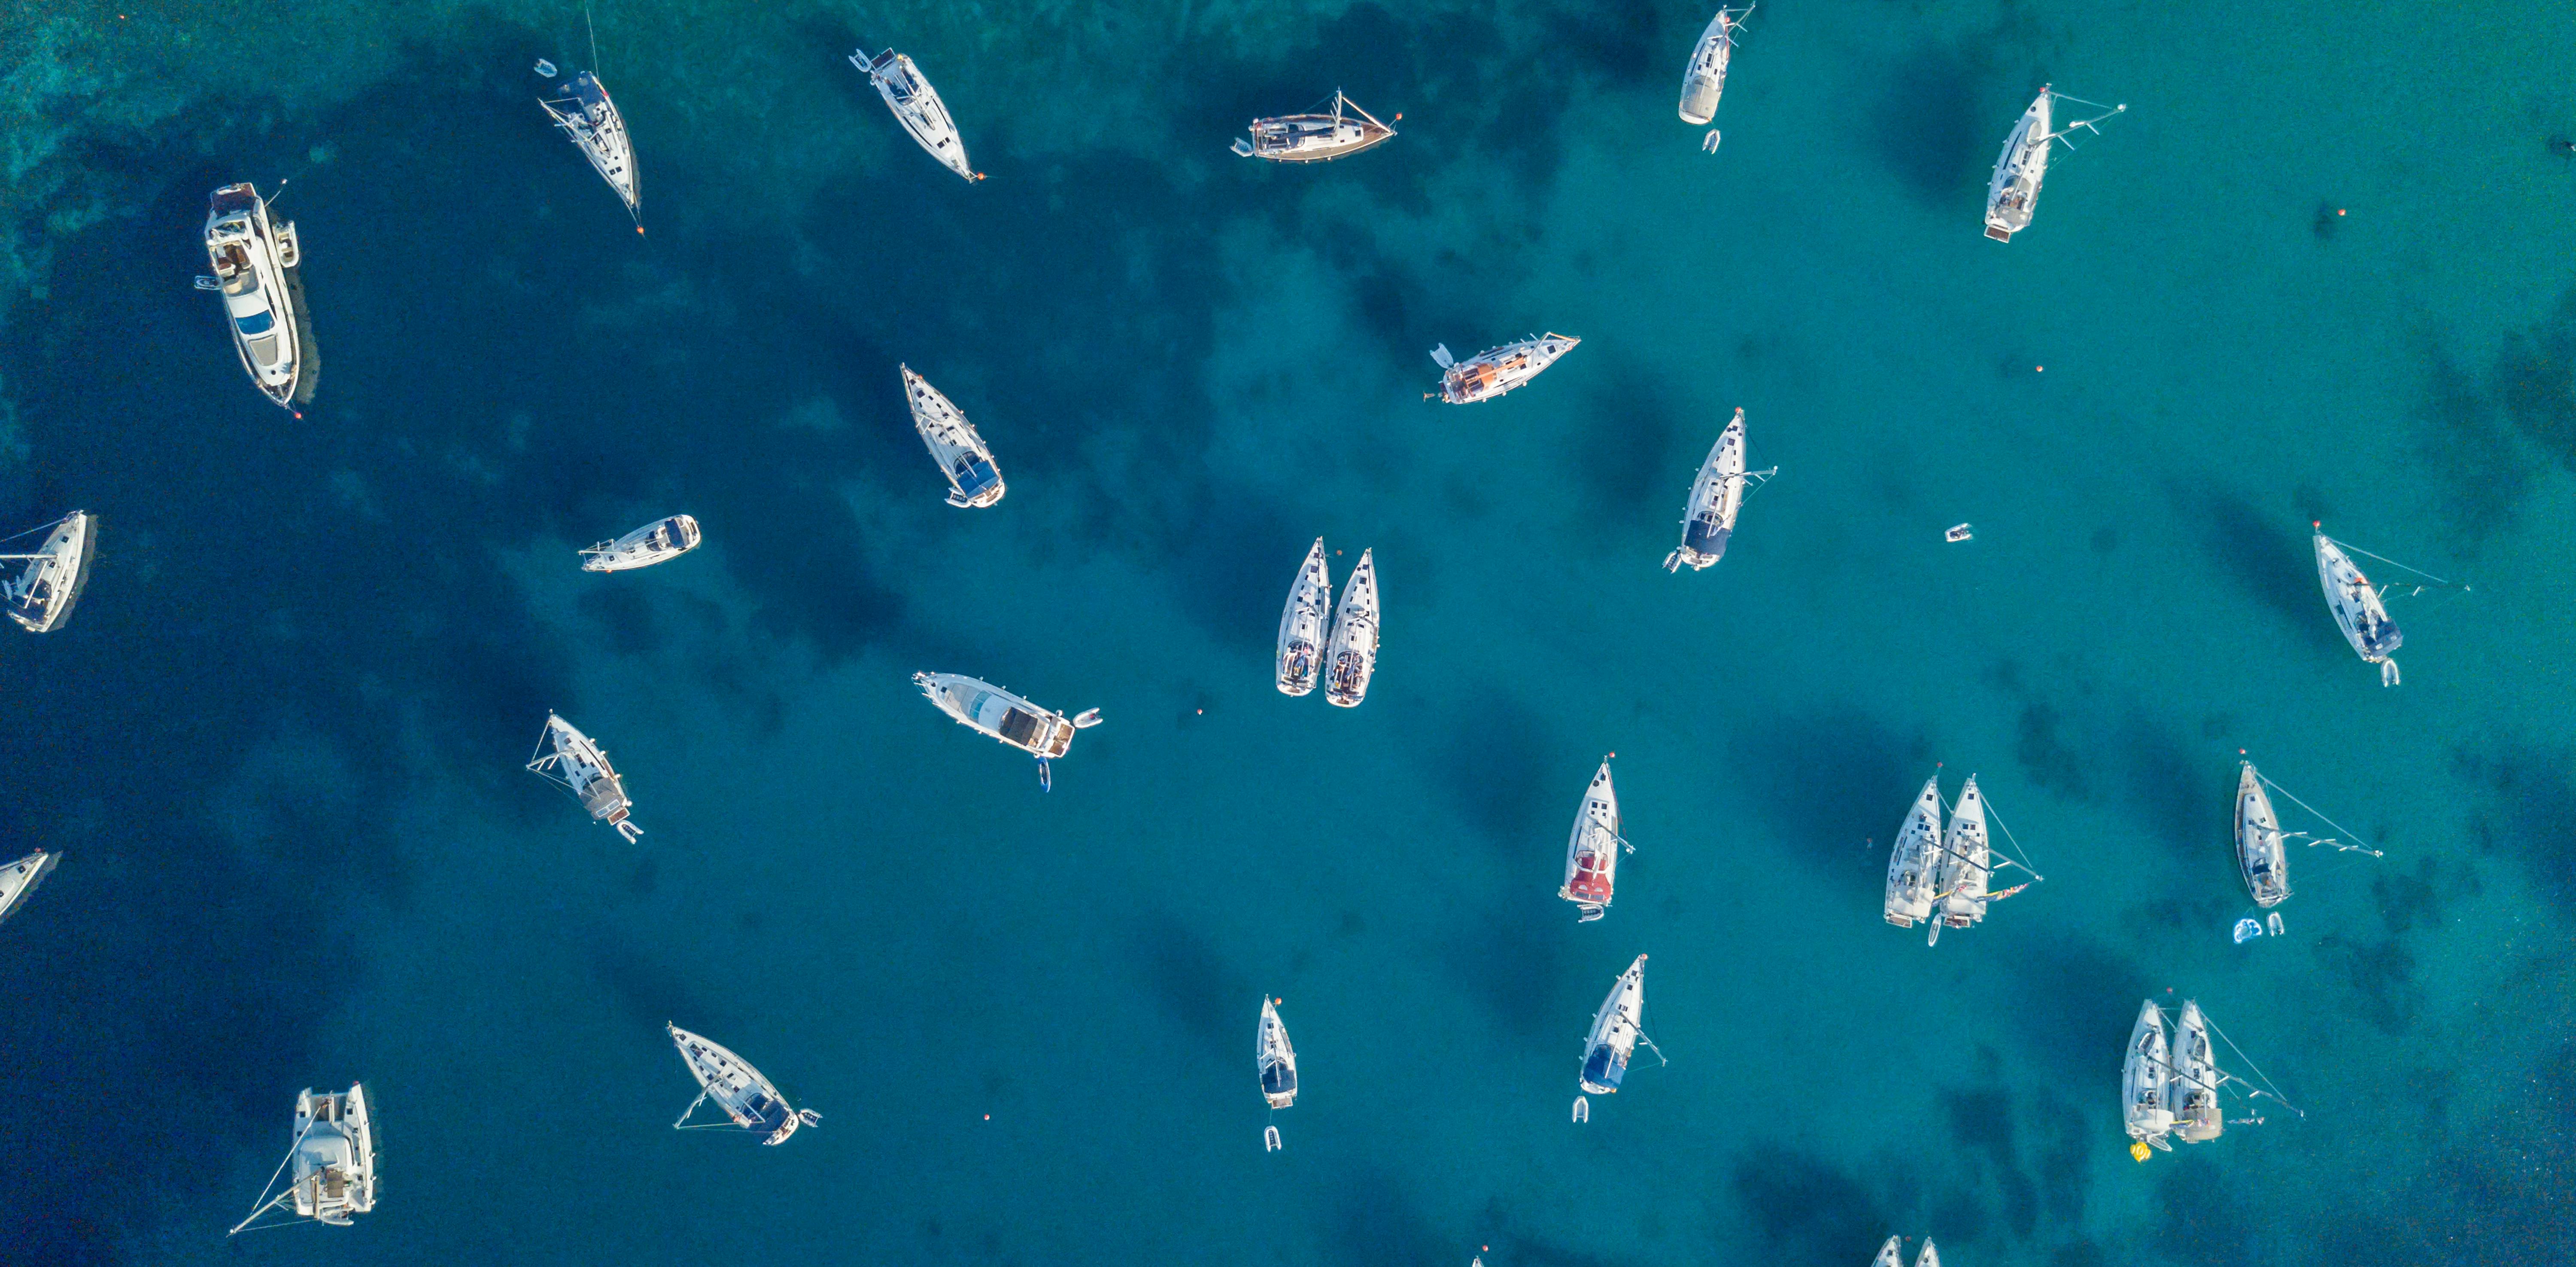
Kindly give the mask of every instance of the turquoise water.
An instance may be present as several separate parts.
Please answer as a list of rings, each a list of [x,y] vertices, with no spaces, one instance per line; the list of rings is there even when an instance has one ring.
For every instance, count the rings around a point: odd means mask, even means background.
[[[598,66],[636,137],[647,238],[542,118],[527,63],[593,64],[576,9],[423,4],[273,17],[83,6],[0,15],[10,150],[0,501],[28,524],[82,505],[106,518],[97,577],[67,630],[8,644],[5,840],[68,858],[1,938],[5,1238],[26,1261],[1465,1263],[1855,1263],[1896,1232],[1976,1264],[2547,1262],[2570,1231],[2576,1053],[2567,1040],[2576,799],[2567,726],[2576,274],[2568,261],[2576,59],[2555,9],[2154,11],[2126,6],[1764,5],[1735,63],[1713,156],[1671,111],[1702,11],[1662,6],[1249,6],[618,5],[598,10]],[[207,190],[288,176],[326,372],[302,423],[250,390],[193,275]],[[2134,1165],[2117,1121],[2118,1056],[2141,997],[2196,997],[2307,1113]],[[1877,918],[1887,839],[1932,766],[1978,779],[2048,880],[1932,950]],[[222,1239],[284,1147],[294,1091],[364,1078],[382,1119],[383,1203],[355,1227]],[[1277,604],[1310,539],[1377,552],[1387,639],[1368,703],[1347,713],[1269,686]],[[2226,814],[2238,750],[2388,855],[2295,856],[2287,936],[2240,945]],[[2476,587],[2399,600],[2406,685],[2383,691],[2332,631],[2303,536],[2316,517],[2338,536]],[[2054,166],[2035,226],[2007,248],[1977,236],[1993,148],[2039,83],[2131,109]],[[693,1092],[663,1022],[730,1044],[825,1119],[783,1147],[664,1129]],[[1027,761],[940,718],[906,681],[921,668],[984,675],[1059,709],[1103,708],[1041,795]],[[1738,405],[1766,486],[1715,570],[1662,574],[1691,472]],[[1338,85],[1404,135],[1320,171],[1256,167],[1223,149],[1250,116],[1299,108]],[[998,509],[954,512],[905,419],[896,363],[924,372],[977,420],[1011,484]],[[1613,750],[1633,856],[1608,919],[1579,927],[1553,891],[1583,784]],[[1672,1059],[1566,1122],[1590,1009],[1636,953],[1649,953],[1647,1030]],[[629,848],[518,767],[552,707],[613,751],[648,835]],[[940,86],[988,183],[967,187],[916,150],[842,55],[893,43]],[[1466,409],[1425,404],[1435,342],[1465,352],[1551,328],[1585,343],[1525,391]],[[676,510],[699,517],[709,545],[650,572],[580,574],[573,549]],[[1304,1087],[1268,1156],[1250,1047],[1261,992],[1282,996]]]

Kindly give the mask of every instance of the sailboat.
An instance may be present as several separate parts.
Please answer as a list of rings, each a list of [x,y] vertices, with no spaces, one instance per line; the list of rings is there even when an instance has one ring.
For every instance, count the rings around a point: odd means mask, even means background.
[[[1337,89],[1327,112],[1298,114],[1257,119],[1249,125],[1250,139],[1237,138],[1230,147],[1236,155],[1282,162],[1323,162],[1367,150],[1397,135],[1393,129],[1353,103]]]
[[[1332,603],[1329,573],[1323,537],[1316,538],[1299,570],[1283,611],[1279,628],[1276,657],[1276,685],[1281,692],[1295,698],[1311,693],[1318,679]]]
[[[1298,1088],[1295,1054],[1286,1030],[1276,1011],[1277,999],[1264,995],[1257,1030],[1257,1064],[1261,1087],[1267,1104],[1273,1111],[1293,1106]],[[1281,1146],[1276,1124],[1265,1126],[1265,1151],[1277,1151]]]
[[[2125,110],[2125,104],[2109,108],[2105,113],[2052,130],[2053,103],[2062,100],[2084,105],[2098,105],[2054,93],[2045,85],[2008,135],[1991,178],[1985,221],[1985,237],[2008,244],[2014,234],[2030,225],[2051,151],[2051,142],[2061,140],[2077,129],[2097,130],[2098,122]]]
[[[594,73],[585,69],[565,80],[564,96],[539,99],[542,107],[619,197],[635,221],[638,234],[644,231],[640,221],[640,181],[628,133],[619,111]]]
[[[2225,1093],[2234,1086],[2247,1101],[2269,1099],[2298,1116],[2305,1116],[2193,1000],[2185,1000],[2176,1016],[2169,1045],[2164,1012],[2149,998],[2142,1008],[2124,1070],[2124,1107],[2133,1158],[2145,1162],[2152,1148],[2170,1151],[2169,1134],[2189,1144],[2219,1139],[2227,1125],[2261,1125],[2266,1116],[2226,1117]],[[2226,1044],[2251,1075],[2250,1079],[2222,1071],[2216,1060],[2212,1037]]]
[[[1680,96],[1679,117],[1685,122],[1696,126],[1710,124],[1719,105],[1737,34],[1743,19],[1755,7],[1749,4],[1740,9],[1720,9],[1698,41],[1686,70]]]
[[[34,853],[0,867],[0,922],[4,922],[17,911],[59,862],[60,854],[38,849]]]
[[[214,275],[197,277],[196,288],[220,293],[239,360],[256,385],[274,403],[294,413],[296,405],[311,402],[318,384],[318,360],[311,355],[311,329],[300,278],[300,241],[293,223],[276,220],[252,183],[241,182],[213,191],[203,236]]]
[[[1579,923],[1601,920],[1613,897],[1617,860],[1622,850],[1634,851],[1620,834],[1621,819],[1609,760],[1606,756],[1589,784],[1572,829],[1560,897],[1579,906]]]
[[[1903,1237],[1899,1235],[1892,1235],[1883,1243],[1869,1267],[1904,1267],[1902,1256]]]
[[[800,1127],[819,1124],[820,1115],[811,1109],[793,1110],[771,1080],[732,1051],[712,1041],[666,1022],[666,1028],[689,1071],[703,1089],[673,1124],[674,1129],[719,1129],[732,1127],[763,1135],[763,1145],[780,1145]],[[713,1100],[731,1121],[692,1124],[689,1119],[702,1103]]]
[[[2216,1139],[2224,1130],[2224,1114],[2218,1093],[2223,1076],[2215,1061],[2207,1022],[2196,1001],[2186,1000],[2175,1025],[2171,1054],[2173,1081],[2166,1103],[2174,1112],[2176,1135],[2187,1144]]]
[[[2399,668],[2390,655],[2402,645],[2403,633],[2386,612],[2381,592],[2371,584],[2336,541],[2327,537],[2318,525],[2313,540],[2321,586],[2340,629],[2361,660],[2380,666],[2382,686],[2393,687],[2400,683]]]
[[[2166,1020],[2153,999],[2144,1002],[2129,1042],[2123,1068],[2123,1113],[2126,1130],[2133,1140],[2130,1153],[2138,1160],[2145,1161],[2150,1147],[2170,1152],[2168,1137],[2175,1123],[2168,1098],[2172,1076]]]
[[[1664,561],[1667,572],[1676,572],[1684,565],[1700,571],[1718,562],[1723,555],[1751,480],[1765,480],[1774,472],[1746,473],[1746,433],[1743,410],[1738,408],[1704,463],[1692,487],[1686,506],[1682,544]]]
[[[2291,896],[2286,877],[2286,859],[2280,822],[2252,762],[2240,762],[2240,778],[2236,799],[2236,849],[2242,875],[2250,896],[2258,907],[2270,909]]]
[[[1373,551],[1365,550],[1348,578],[1336,614],[1329,647],[1326,689],[1328,702],[1339,707],[1356,707],[1363,701],[1372,677],[1381,634],[1378,591],[1373,566]]]
[[[525,768],[568,789],[594,819],[611,825],[627,842],[638,841],[642,829],[629,820],[631,803],[623,788],[622,779],[612,767],[603,747],[551,711],[532,759]]]
[[[1992,870],[1984,801],[1978,790],[1975,775],[1970,774],[1952,811],[1948,829],[1933,869],[1933,888],[1939,896],[1940,919],[1933,924],[1929,938],[1936,943],[1941,927],[1968,928],[1984,918],[1988,901],[1988,883]]]
[[[1936,853],[1940,846],[1942,804],[1936,774],[1923,787],[1900,828],[1892,849],[1884,902],[1884,915],[1888,923],[1904,928],[1933,918],[1936,890]]]
[[[920,436],[951,487],[946,503],[957,508],[991,507],[1005,496],[1005,486],[989,448],[957,405],[907,366],[899,365],[911,415]]]
[[[867,74],[896,117],[922,148],[968,182],[983,181],[984,175],[972,169],[957,128],[942,99],[908,56],[887,49],[870,59],[861,48],[847,59]]]
[[[1443,344],[1435,347],[1430,356],[1444,372],[1438,396],[1448,404],[1468,404],[1493,399],[1524,385],[1581,342],[1579,338],[1550,333],[1485,351],[1465,360],[1456,360]]]
[[[1063,714],[1042,708],[1013,693],[978,679],[955,674],[918,672],[911,679],[937,707],[957,722],[1007,745],[1026,751],[1037,758],[1042,787],[1051,789],[1050,760],[1064,755],[1076,730],[1100,724],[1099,709],[1093,708],[1069,719]]]
[[[77,510],[59,520],[19,534],[13,540],[44,534],[34,551],[22,553],[0,553],[0,564],[21,564],[11,576],[8,567],[0,567],[0,602],[13,620],[29,632],[46,633],[62,626],[68,619],[86,585],[96,546],[98,516]]]
[[[1642,1034],[1643,969],[1647,956],[1642,954],[1619,977],[1600,1006],[1585,1041],[1585,1054],[1578,1083],[1585,1094],[1612,1094],[1619,1089],[1636,1044],[1644,1041],[1651,1050],[1654,1044]],[[1580,1095],[1575,1102],[1575,1121],[1588,1121],[1588,1100]]]
[[[1914,1267],[1940,1267],[1940,1260],[1932,1239],[1927,1236],[1922,1243],[1915,1261]]]
[[[227,1234],[238,1234],[272,1211],[287,1211],[290,1217],[263,1226],[279,1226],[288,1221],[306,1220],[347,1227],[356,1215],[372,1211],[376,1200],[376,1152],[367,1100],[361,1084],[353,1084],[346,1093],[315,1093],[310,1087],[300,1092],[296,1103],[294,1140],[249,1216]],[[291,1166],[293,1178],[283,1190],[270,1194]]]
[[[668,561],[697,547],[701,541],[701,529],[692,516],[681,513],[635,529],[612,541],[602,542],[579,551],[582,570],[608,572],[637,569]]]

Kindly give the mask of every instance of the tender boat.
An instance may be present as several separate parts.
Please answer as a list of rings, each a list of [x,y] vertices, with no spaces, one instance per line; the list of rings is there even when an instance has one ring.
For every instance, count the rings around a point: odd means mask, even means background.
[[[984,179],[983,174],[972,170],[956,125],[938,94],[909,57],[888,49],[872,58],[865,57],[863,49],[850,55],[849,62],[866,73],[894,114],[923,149],[970,183]]]
[[[1331,612],[1332,599],[1324,539],[1317,537],[1299,570],[1281,617],[1276,654],[1276,685],[1281,692],[1294,698],[1310,693],[1318,680]]]
[[[1985,221],[1985,237],[2004,243],[2030,224],[2051,151],[2051,144],[2077,129],[2092,129],[2102,119],[2125,110],[2125,105],[2115,106],[2102,114],[2052,131],[2052,104],[2059,100],[2076,101],[2053,93],[2046,84],[2009,133],[1991,177]]]
[[[2402,645],[2403,633],[2388,616],[2380,594],[2339,546],[2318,529],[2313,537],[2320,582],[2338,625],[2350,645],[2365,662],[2380,666],[2383,685],[2393,687],[2400,683],[2399,669],[2390,655]]]
[[[295,1114],[295,1136],[288,1155],[269,1182],[271,1188],[292,1169],[288,1187],[272,1196],[266,1187],[251,1213],[227,1235],[239,1234],[271,1211],[288,1211],[291,1219],[345,1226],[374,1208],[376,1196],[376,1153],[368,1105],[362,1085],[353,1084],[346,1093],[316,1093],[308,1088],[299,1093]]]
[[[1588,1094],[1609,1094],[1618,1091],[1636,1044],[1645,1040],[1641,1028],[1643,996],[1642,973],[1647,956],[1641,954],[1619,977],[1597,1012],[1585,1042],[1585,1055],[1579,1080],[1582,1090]]]
[[[1617,861],[1622,849],[1634,850],[1621,836],[1621,821],[1609,759],[1605,758],[1592,778],[1573,825],[1560,897],[1579,906],[1579,923],[1600,920],[1613,899]]]
[[[1873,1259],[1870,1267],[1904,1267],[1902,1256],[1902,1245],[1903,1239],[1901,1235],[1892,1235],[1883,1243],[1881,1248]]]
[[[764,1136],[763,1145],[780,1145],[802,1126],[819,1125],[820,1115],[811,1109],[793,1110],[778,1089],[758,1070],[724,1046],[666,1022],[666,1028],[689,1071],[703,1089],[673,1125],[675,1129],[722,1129],[737,1128]],[[700,1104],[713,1100],[730,1119],[730,1123],[715,1122],[692,1124],[689,1120]]]
[[[564,96],[540,99],[541,105],[623,202],[641,235],[639,176],[627,130],[621,115],[595,73],[581,70],[564,83]]]
[[[43,633],[59,628],[68,620],[87,582],[96,547],[97,515],[77,510],[59,520],[18,535],[22,538],[43,535],[33,552],[0,554],[0,564],[19,564],[14,570],[0,565],[0,601],[12,619],[28,632]]]
[[[2174,1114],[2176,1135],[2187,1144],[2216,1139],[2224,1130],[2224,1112],[2218,1091],[2224,1078],[2215,1061],[2207,1021],[2195,1001],[2186,1001],[2176,1022],[2172,1053],[2173,1080],[2167,1102]]]
[[[1970,774],[1952,811],[1949,824],[1934,870],[1934,891],[1939,894],[1941,917],[1932,934],[1936,940],[1939,927],[1966,928],[1982,920],[1987,910],[1989,881],[1993,869],[1986,825],[1986,811],[1974,774]]]
[[[1371,550],[1365,550],[1348,578],[1339,604],[1330,641],[1326,688],[1328,702],[1339,707],[1355,707],[1362,702],[1373,674],[1380,635],[1379,603]]]
[[[2251,761],[2240,762],[2240,779],[2236,797],[2236,848],[2242,876],[2252,900],[2261,908],[2275,907],[2291,895],[2287,883],[2284,838],[2279,819]]]
[[[1684,565],[1700,571],[1720,561],[1749,487],[1746,468],[1746,432],[1743,409],[1738,408],[1701,468],[1687,501],[1681,545],[1664,561],[1667,572],[1675,572]]]
[[[988,446],[960,409],[918,374],[899,364],[910,410],[917,431],[952,488],[946,499],[951,506],[961,508],[987,508],[1002,499],[1006,488]]]
[[[1231,150],[1238,155],[1282,162],[1308,162],[1327,161],[1369,149],[1395,136],[1395,131],[1366,112],[1337,90],[1327,112],[1299,114],[1257,119],[1249,127],[1250,139],[1235,139]]]
[[[1257,1059],[1261,1088],[1267,1103],[1273,1111],[1293,1106],[1297,1092],[1296,1058],[1286,1031],[1275,1009],[1276,1000],[1265,994],[1260,1015],[1257,1037]],[[1265,1151],[1276,1151],[1282,1146],[1274,1123],[1264,1128]]]
[[[2144,1162],[2151,1147],[2171,1151],[2167,1138],[2174,1126],[2174,1116],[2168,1100],[2172,1075],[2165,1018],[2152,999],[2144,1002],[2127,1049],[2123,1072],[2123,1113],[2127,1133],[2133,1138],[2132,1156]]]
[[[603,542],[579,551],[582,570],[600,572],[631,570],[665,562],[697,547],[701,541],[700,527],[693,517],[681,513],[628,532],[613,541]]]
[[[18,910],[58,863],[60,854],[38,849],[34,853],[0,867],[0,922],[4,922]]]
[[[1755,7],[1749,4],[1741,9],[1720,9],[1703,33],[1686,69],[1680,96],[1679,118],[1693,125],[1705,125],[1711,122],[1719,105],[1737,33],[1743,19]]]
[[[1013,693],[978,679],[954,674],[917,672],[912,680],[935,705],[962,725],[1033,755],[1038,760],[1042,787],[1052,787],[1048,761],[1064,755],[1076,730],[1096,725],[1101,721],[1097,707],[1072,717],[1044,709]]]
[[[293,223],[276,220],[250,182],[221,187],[212,194],[203,236],[214,276],[197,278],[196,287],[220,293],[241,364],[262,392],[275,403],[294,412],[297,405],[311,402],[318,384],[318,364],[310,346],[311,329],[300,278],[300,241]]]
[[[1927,780],[1899,830],[1892,850],[1884,903],[1884,916],[1890,924],[1909,928],[1917,922],[1934,918],[1937,853],[1940,847],[1942,812],[1937,775]]]
[[[603,748],[564,719],[550,712],[533,758],[526,768],[568,789],[594,819],[611,825],[626,841],[635,842],[643,832],[629,818],[631,803],[623,788],[622,779],[612,767]]]
[[[1465,360],[1455,360],[1443,343],[1430,356],[1445,371],[1438,396],[1448,404],[1465,404],[1493,399],[1524,385],[1581,342],[1579,338],[1551,333],[1489,350]]]

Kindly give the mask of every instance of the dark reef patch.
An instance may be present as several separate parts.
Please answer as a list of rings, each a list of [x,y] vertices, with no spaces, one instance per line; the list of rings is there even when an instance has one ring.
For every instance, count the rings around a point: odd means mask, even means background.
[[[1851,1247],[1878,1244],[1886,1235],[1894,1217],[1859,1180],[1817,1156],[1778,1143],[1758,1143],[1733,1165],[1731,1186],[1746,1219],[1759,1235],[1767,1261],[1790,1263],[1823,1263],[1852,1258]]]

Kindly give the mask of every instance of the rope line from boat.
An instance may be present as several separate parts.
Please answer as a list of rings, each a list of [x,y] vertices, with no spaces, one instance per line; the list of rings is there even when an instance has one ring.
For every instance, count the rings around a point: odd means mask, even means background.
[[[2006,839],[2013,847],[2013,853],[2020,857],[2007,856],[2006,861],[2030,873],[2035,881],[2044,881],[2045,877],[2039,873],[2026,861],[2027,852],[2021,848],[2009,829],[1993,806],[1992,801],[1987,799],[1987,814],[2003,832]]]
[[[2103,110],[2103,113],[2092,118],[2073,122],[2060,129],[2048,133],[2041,138],[2041,142],[2060,141],[2066,144],[2070,152],[2077,149],[2067,135],[2077,129],[2091,130],[2100,136],[2099,129],[2095,125],[2127,110],[2125,104],[2111,106],[2050,91],[2048,95],[2052,100],[2070,102]]]
[[[686,1129],[683,1125],[701,1104],[705,1102],[709,1095],[708,1090],[703,1090],[675,1121],[673,1125],[674,1129]]]
[[[71,517],[67,515],[53,521],[13,534],[0,537],[0,546],[22,538],[44,534],[48,534]],[[51,556],[41,554],[0,554],[0,559],[33,559]]]
[[[585,0],[583,8],[591,56],[591,70],[594,76],[600,67],[596,41],[595,25],[593,21],[590,2]]]
[[[2212,1033],[2216,1034],[2261,1081],[2261,1088],[2249,1093],[2249,1097],[2256,1095],[2267,1095],[2304,1120],[2305,1113],[2282,1094],[2275,1083],[2232,1041],[2205,1011],[2202,1017]]]
[[[268,1193],[319,1120],[317,1117],[300,1130],[276,1169],[261,1191],[260,1202],[246,1218],[227,1233],[228,1238],[247,1229],[254,1230],[249,1226],[262,1215],[290,1197],[294,1191],[292,1184],[272,1198]],[[273,1224],[269,1227],[285,1226],[283,1224]]]
[[[2470,585],[2449,580],[2402,563],[2335,538],[2326,537],[2329,542],[2349,553],[2362,555],[2424,578],[2433,583],[2432,588],[2454,588],[2464,592],[2474,592]],[[2420,593],[2426,586],[2418,585],[2413,592]],[[2382,593],[2396,586],[2392,585],[2381,587]]]
[[[2368,854],[2373,857],[2384,857],[2384,851],[2370,846],[2355,833],[2343,827],[2257,771],[2255,775],[2257,780],[2274,791],[2278,792],[2337,831],[2352,838],[2357,843],[2347,844],[2338,839],[2313,837],[2311,833],[2282,833],[2280,838],[2285,841],[2296,835],[2312,836],[2306,843],[2312,846],[2319,844],[2332,845],[2340,851],[2355,851]]]

